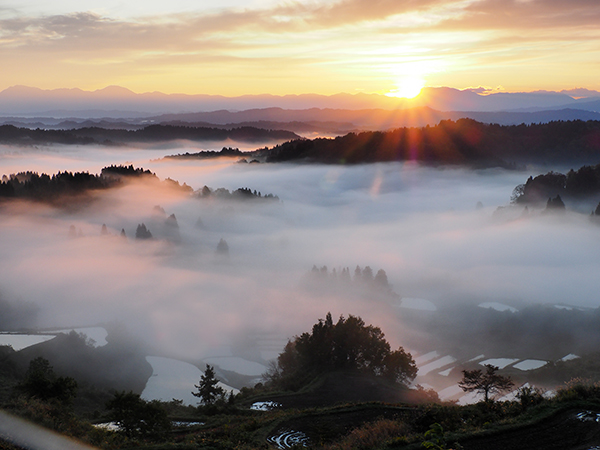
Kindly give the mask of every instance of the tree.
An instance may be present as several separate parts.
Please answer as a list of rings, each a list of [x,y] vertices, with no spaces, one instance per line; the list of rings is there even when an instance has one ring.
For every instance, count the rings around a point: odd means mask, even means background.
[[[171,424],[166,411],[157,401],[148,402],[142,399],[139,394],[136,394],[131,391],[127,393],[123,391],[115,393],[113,399],[107,402],[106,406],[110,411],[110,416],[118,425],[121,431],[129,438],[137,438],[137,437],[158,439],[166,434],[171,428]]]
[[[380,328],[368,325],[359,317],[350,315],[346,320],[342,315],[335,324],[329,312],[325,319],[321,319],[314,325],[310,333],[306,332],[289,341],[278,358],[277,363],[266,375],[272,383],[294,388],[302,384],[318,374],[336,370],[356,370],[361,372],[384,377],[401,384],[408,384],[416,377],[417,368],[412,356],[401,347],[393,352]]]
[[[148,230],[145,224],[141,223],[142,224],[138,224],[136,231],[136,239],[152,239],[152,235],[150,231],[151,230]]]
[[[228,256],[229,254],[229,247],[225,239],[221,238],[218,244],[217,245],[216,251],[217,255]]]
[[[386,272],[382,269],[379,269],[375,276],[374,281],[375,285],[380,288],[385,289],[390,289],[390,288]]]
[[[33,397],[43,401],[51,401],[64,406],[69,406],[76,395],[77,389],[77,382],[72,377],[57,377],[53,369],[48,360],[42,357],[37,357],[31,361],[24,380],[16,386],[16,389],[28,397]]]
[[[564,211],[565,209],[565,205],[560,196],[561,195],[558,195],[554,198],[549,198],[547,202],[546,211],[552,210],[557,211]]]
[[[214,367],[207,364],[205,372],[201,377],[199,385],[195,385],[193,386],[199,390],[191,393],[195,396],[201,398],[202,403],[206,405],[211,405],[224,396],[225,392],[223,388],[218,385],[219,381],[215,375]]]
[[[509,376],[503,376],[496,373],[500,368],[487,363],[484,367],[486,368],[485,374],[481,369],[469,370],[463,370],[463,377],[459,384],[462,390],[466,392],[474,392],[484,394],[484,401],[487,402],[491,400],[491,396],[509,390],[514,384]]]

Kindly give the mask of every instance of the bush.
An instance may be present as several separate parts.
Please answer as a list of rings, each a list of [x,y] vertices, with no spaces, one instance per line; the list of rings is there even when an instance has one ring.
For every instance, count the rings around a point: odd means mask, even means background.
[[[581,378],[574,378],[569,381],[562,387],[558,389],[555,397],[557,401],[588,400],[600,400],[600,382],[590,380]]]
[[[385,419],[379,419],[379,420],[365,424],[353,430],[340,442],[332,445],[327,448],[330,450],[350,450],[359,449],[369,450],[384,447],[392,443],[397,443],[398,439],[404,437],[409,431],[409,426],[402,422]]]
[[[148,402],[142,399],[139,395],[132,392],[127,393],[123,392],[115,393],[113,399],[108,402],[106,406],[111,412],[111,419],[118,423],[119,427],[128,438],[144,438],[159,439],[164,437],[171,430],[171,423],[164,408],[156,401]]]

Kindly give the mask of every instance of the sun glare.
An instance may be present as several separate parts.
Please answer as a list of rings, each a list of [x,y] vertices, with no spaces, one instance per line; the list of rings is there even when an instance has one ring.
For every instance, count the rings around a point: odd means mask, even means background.
[[[397,89],[393,90],[386,94],[387,96],[394,97],[410,99],[417,97],[419,95],[425,84],[425,82],[422,78],[418,77],[411,78],[405,78],[401,80],[397,83]]]

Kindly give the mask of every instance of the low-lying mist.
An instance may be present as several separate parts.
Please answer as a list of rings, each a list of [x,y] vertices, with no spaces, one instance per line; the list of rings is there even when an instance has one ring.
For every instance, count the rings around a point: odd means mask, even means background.
[[[65,170],[99,172],[105,164],[133,164],[201,190],[203,186],[232,190],[247,187],[263,194],[276,194],[280,201],[202,199],[152,183],[138,182],[95,194],[95,199],[84,208],[58,209],[38,204],[14,203],[0,207],[0,294],[14,309],[26,304],[24,311],[35,310],[30,326],[60,328],[122,322],[155,353],[194,359],[223,353],[224,348],[252,347],[254,340],[290,337],[304,331],[329,311],[335,316],[352,314],[381,327],[392,344],[401,346],[408,329],[400,325],[402,312],[397,300],[339,290],[306,288],[302,281],[314,265],[337,269],[371,266],[374,273],[383,268],[394,291],[402,297],[427,299],[437,305],[490,302],[513,304],[558,303],[597,308],[600,289],[598,227],[585,214],[545,215],[536,210],[521,218],[519,211],[510,218],[493,214],[497,206],[508,205],[513,188],[535,172],[428,168],[398,163],[351,166],[237,164],[232,160],[188,161],[159,161],[161,150],[151,149],[56,148],[42,151],[4,148],[0,159],[0,175],[26,170],[52,173]],[[153,240],[135,240],[137,226],[143,223],[152,232]],[[217,245],[224,238],[230,254],[217,253]],[[174,213],[178,227],[175,233],[166,221]],[[100,234],[104,223],[109,234]]]

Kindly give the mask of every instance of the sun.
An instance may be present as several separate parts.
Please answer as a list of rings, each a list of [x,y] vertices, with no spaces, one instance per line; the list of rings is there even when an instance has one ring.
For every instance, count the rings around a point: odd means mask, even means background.
[[[420,77],[406,77],[399,80],[396,85],[398,87],[395,89],[384,95],[391,97],[411,99],[418,96],[425,85],[424,79]]]

